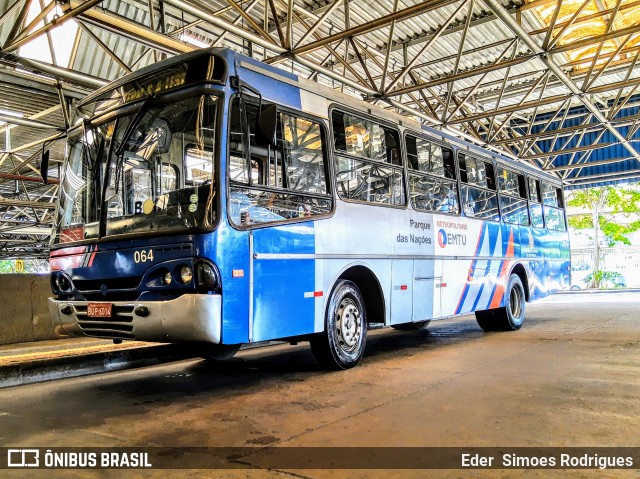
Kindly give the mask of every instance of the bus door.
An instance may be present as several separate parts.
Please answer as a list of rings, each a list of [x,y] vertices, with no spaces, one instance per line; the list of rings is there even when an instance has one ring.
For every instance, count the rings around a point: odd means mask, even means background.
[[[266,228],[253,230],[250,239],[252,270],[252,308],[251,341],[261,341],[310,333],[314,331],[315,303],[322,304],[321,293],[316,293],[315,288],[316,270],[314,256],[314,231],[313,222],[306,223],[287,224]]]
[[[433,259],[415,260],[413,270],[413,303],[412,322],[418,322],[442,316],[441,315],[441,293],[442,281],[443,259]]]
[[[250,228],[250,250],[251,272],[249,330],[253,342],[313,333],[316,309],[321,312],[322,304],[322,292],[316,291],[316,275],[314,222],[310,221],[314,216],[330,214],[332,203],[326,183],[326,156],[324,152],[324,137],[320,122],[281,111],[273,104],[264,103],[259,115],[257,103],[237,99],[232,103],[230,125],[230,202],[232,211],[238,211],[232,221],[242,228]]]

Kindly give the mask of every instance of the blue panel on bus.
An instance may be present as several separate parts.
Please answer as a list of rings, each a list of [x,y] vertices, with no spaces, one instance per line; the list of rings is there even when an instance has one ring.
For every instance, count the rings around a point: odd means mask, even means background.
[[[523,230],[528,228],[514,225],[504,224],[487,221],[482,226],[475,251],[472,255],[480,258],[471,262],[468,279],[454,313],[461,314],[477,310],[484,310],[504,306],[505,297],[504,293],[510,270],[517,259],[521,257],[521,235],[527,235]],[[489,257],[496,259],[481,259]]]
[[[59,269],[64,270],[72,279],[79,290],[89,291],[100,290],[105,298],[110,291],[147,291],[145,275],[166,265],[173,265],[178,260],[191,257],[193,253],[193,236],[184,236],[162,237],[158,238],[151,244],[145,239],[128,240],[76,248],[72,247],[67,250],[79,250],[77,254],[66,255],[57,260],[53,260],[52,264],[56,263]],[[178,285],[173,285],[165,288],[169,291],[175,290]]]
[[[216,232],[202,237],[202,250],[200,256],[209,258],[215,262],[220,271],[223,288],[222,315],[222,342],[228,344],[249,343],[249,306],[248,302],[249,294],[250,269],[249,260],[249,233],[245,231],[237,231],[223,223]],[[218,244],[225,246],[218,248]]]
[[[292,108],[302,110],[300,90],[298,87],[277,80],[245,68],[240,68],[240,75],[243,81],[260,91],[265,99]],[[283,74],[283,72],[278,72],[278,74]]]
[[[315,261],[312,255],[315,251],[314,223],[307,222],[254,230],[254,300],[253,341],[262,341],[305,334],[314,330],[315,292]]]

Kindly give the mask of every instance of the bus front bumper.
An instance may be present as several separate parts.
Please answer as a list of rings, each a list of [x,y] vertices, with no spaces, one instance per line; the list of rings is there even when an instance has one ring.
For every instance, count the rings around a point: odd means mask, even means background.
[[[104,338],[161,342],[198,342],[221,343],[221,295],[186,294],[172,300],[162,301],[147,301],[99,302],[111,305],[111,315],[107,317],[88,317],[88,304],[97,302],[79,301],[62,301],[51,297],[48,301],[49,310],[53,320],[56,333],[62,336],[84,336]]]

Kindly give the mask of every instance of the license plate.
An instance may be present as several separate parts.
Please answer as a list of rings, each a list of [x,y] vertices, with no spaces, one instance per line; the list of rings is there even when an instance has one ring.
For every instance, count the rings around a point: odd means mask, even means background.
[[[89,303],[88,306],[87,315],[90,317],[111,317],[112,309],[112,303]]]

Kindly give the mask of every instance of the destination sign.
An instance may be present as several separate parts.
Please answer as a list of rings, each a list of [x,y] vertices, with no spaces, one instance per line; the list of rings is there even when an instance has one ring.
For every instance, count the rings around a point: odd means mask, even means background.
[[[145,82],[138,81],[127,84],[122,87],[124,101],[127,102],[131,101],[184,85],[186,80],[187,73],[186,69],[172,73],[168,75],[164,74],[160,76],[154,76],[145,80]]]

